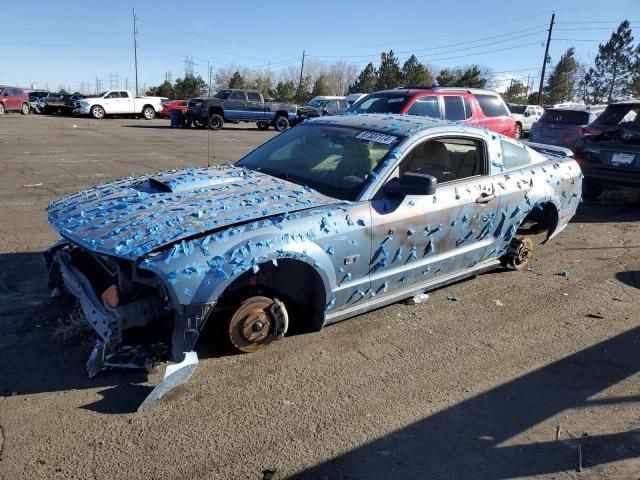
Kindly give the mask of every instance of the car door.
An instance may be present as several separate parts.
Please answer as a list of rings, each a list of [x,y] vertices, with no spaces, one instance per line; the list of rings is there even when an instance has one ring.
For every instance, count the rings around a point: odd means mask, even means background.
[[[106,114],[116,114],[121,113],[120,106],[120,93],[117,91],[114,91],[107,93],[101,102]]]
[[[6,91],[8,95],[5,100],[5,108],[8,110],[18,110],[19,108],[18,101],[19,103],[19,98],[17,94],[17,90],[13,88],[11,88]]]
[[[246,115],[252,119],[259,120],[263,120],[265,117],[264,103],[262,97],[258,92],[252,91],[247,91],[247,98]]]
[[[492,94],[474,94],[478,106],[484,117],[476,124],[479,126],[486,126],[491,130],[512,137],[515,132],[515,121],[511,116],[508,109],[503,101],[499,96]]]
[[[496,241],[493,234],[499,203],[489,171],[488,155],[485,138],[480,134],[462,134],[456,133],[421,140],[408,149],[387,181],[409,172],[432,175],[439,181],[434,195],[389,195],[382,186],[374,196],[372,202],[372,253],[369,264],[372,290],[377,293],[391,293],[458,274],[488,259]]]
[[[244,120],[249,118],[246,111],[247,105],[246,95],[244,91],[232,91],[224,105],[224,114],[227,119],[234,120]]]
[[[137,113],[135,106],[134,99],[130,97],[129,92],[125,91],[120,91],[119,108],[119,113],[128,114],[133,113]]]

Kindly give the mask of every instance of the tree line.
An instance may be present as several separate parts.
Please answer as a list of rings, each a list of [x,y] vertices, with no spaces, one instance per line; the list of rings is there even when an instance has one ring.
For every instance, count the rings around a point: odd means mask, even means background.
[[[280,73],[280,78],[276,81],[272,72],[232,66],[217,71],[212,83],[212,92],[224,88],[239,88],[257,90],[266,98],[277,101],[302,104],[319,95],[345,95],[349,93],[366,93],[403,86],[407,87],[426,86],[461,86],[473,88],[489,88],[494,80],[492,69],[478,64],[439,69],[421,62],[413,54],[401,65],[392,49],[382,54],[381,64],[377,68],[370,62],[358,73],[355,66],[346,62],[336,62],[328,65],[323,63],[306,62],[301,82],[299,68],[292,65]],[[568,48],[553,67],[543,87],[542,104],[551,104],[579,100],[589,104],[598,104],[629,96],[640,97],[640,44],[634,42],[629,22],[624,20],[612,34],[608,42],[599,45],[598,53],[590,66],[582,64],[575,58],[575,51],[573,47]],[[208,94],[209,86],[201,76],[190,73],[172,83],[166,81],[159,86],[148,89],[147,94],[167,97],[172,99],[204,96]],[[538,100],[538,91],[531,92],[529,86],[518,80],[513,80],[502,95],[508,103],[535,104]]]
[[[599,45],[598,52],[591,66],[584,65],[576,60],[574,47],[568,48],[554,66],[542,89],[542,104],[552,104],[580,100],[587,104],[602,104],[629,97],[640,98],[640,43],[635,44],[629,22],[625,20],[618,27],[607,42]],[[538,90],[530,93],[527,85],[520,81],[512,81],[502,96],[510,103],[538,103]]]

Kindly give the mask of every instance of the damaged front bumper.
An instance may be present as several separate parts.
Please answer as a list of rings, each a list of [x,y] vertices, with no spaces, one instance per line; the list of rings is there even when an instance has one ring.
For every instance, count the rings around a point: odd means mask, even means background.
[[[209,311],[214,304],[175,307],[168,301],[169,296],[158,286],[156,292],[131,299],[113,308],[105,305],[91,280],[74,262],[74,256],[80,252],[84,255],[93,255],[68,242],[62,241],[49,249],[45,255],[49,270],[49,287],[65,291],[77,298],[88,322],[99,337],[86,365],[89,377],[93,378],[101,371],[113,368],[144,369],[150,372],[170,353],[171,358],[178,364],[169,366],[163,380],[140,407],[145,408],[170,390],[186,382],[194,372],[198,362],[196,353],[192,350]],[[135,327],[140,331],[149,330],[148,334],[139,335],[144,341],[127,345],[125,332]],[[165,317],[165,323],[174,323],[166,329],[166,335],[158,334],[157,330],[162,330],[164,324],[158,320],[159,315]]]

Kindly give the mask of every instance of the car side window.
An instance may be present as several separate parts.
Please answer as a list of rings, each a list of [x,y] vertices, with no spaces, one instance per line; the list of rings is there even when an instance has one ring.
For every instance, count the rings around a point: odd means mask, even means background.
[[[120,98],[120,96],[119,92],[110,92],[105,98],[109,99]]]
[[[344,100],[338,100],[338,104],[339,108],[344,109],[348,108],[349,106],[347,100],[342,99]]]
[[[478,102],[483,113],[488,117],[509,116],[509,113],[501,99],[495,95],[481,94],[476,94],[475,96]]]
[[[245,101],[245,93],[240,91],[236,91],[238,92],[232,92],[231,96],[230,94],[229,100]]]
[[[528,152],[526,149],[505,141],[501,141],[503,164],[503,168],[508,169],[523,166],[530,163],[530,157]]]
[[[123,98],[129,98],[129,93],[125,91],[121,91],[120,93],[120,97]]]
[[[407,154],[400,164],[399,171],[401,175],[408,172],[425,174],[434,176],[439,184],[462,179],[482,174],[484,169],[484,149],[482,141],[463,137],[448,137],[434,140],[429,140],[418,144]]]
[[[465,98],[461,96],[450,96],[448,95],[443,97],[445,108],[445,113],[444,115],[445,119],[452,121],[458,121],[467,119],[471,117],[471,111],[467,101],[468,108],[465,108]]]
[[[410,107],[407,113],[411,115],[425,116],[430,117],[437,118],[441,118],[438,97],[436,96],[424,96],[415,100],[415,101]]]
[[[247,92],[248,100],[248,101],[257,102],[261,102],[262,100],[259,93],[257,92]]]

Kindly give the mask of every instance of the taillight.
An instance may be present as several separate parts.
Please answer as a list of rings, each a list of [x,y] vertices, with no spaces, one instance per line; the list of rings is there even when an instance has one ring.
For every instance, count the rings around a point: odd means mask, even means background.
[[[583,127],[581,127],[579,133],[580,137],[584,137],[590,135],[597,135],[601,133],[601,131],[600,130],[593,127],[587,126]]]

